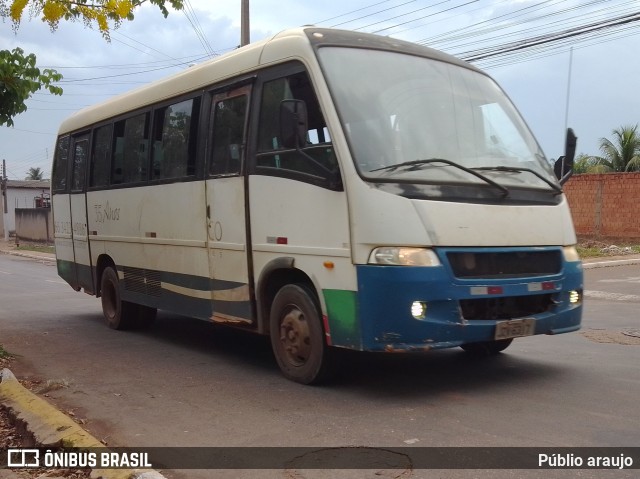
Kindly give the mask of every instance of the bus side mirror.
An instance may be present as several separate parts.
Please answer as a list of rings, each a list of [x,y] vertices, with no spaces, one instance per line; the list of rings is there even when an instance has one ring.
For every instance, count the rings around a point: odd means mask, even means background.
[[[565,142],[565,155],[558,158],[554,165],[554,172],[560,183],[563,184],[573,175],[573,167],[577,142],[577,138],[572,129],[568,127]]]
[[[288,148],[293,148],[298,149],[306,143],[308,128],[307,126],[308,122],[306,103],[301,100],[289,99],[291,100],[283,100],[280,104],[279,121],[280,119],[280,137],[283,147]]]

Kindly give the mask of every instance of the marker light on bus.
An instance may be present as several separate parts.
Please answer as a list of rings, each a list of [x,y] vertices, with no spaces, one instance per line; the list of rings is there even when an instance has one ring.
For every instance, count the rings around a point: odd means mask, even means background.
[[[369,258],[369,264],[390,265],[417,266],[440,266],[440,262],[437,256],[432,250],[425,248],[395,247],[379,247],[372,251]]]
[[[564,260],[567,262],[575,262],[580,261],[579,253],[578,252],[575,246],[564,246],[563,249]]]
[[[572,304],[577,304],[581,302],[581,292],[576,290],[573,290],[569,292],[569,303]]]

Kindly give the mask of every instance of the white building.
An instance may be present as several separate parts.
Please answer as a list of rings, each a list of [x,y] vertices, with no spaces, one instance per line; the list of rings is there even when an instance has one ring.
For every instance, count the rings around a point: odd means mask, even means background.
[[[8,230],[10,235],[14,235],[16,226],[15,217],[15,208],[25,208],[50,207],[50,180],[7,180],[7,208],[8,212],[4,216],[4,225]]]

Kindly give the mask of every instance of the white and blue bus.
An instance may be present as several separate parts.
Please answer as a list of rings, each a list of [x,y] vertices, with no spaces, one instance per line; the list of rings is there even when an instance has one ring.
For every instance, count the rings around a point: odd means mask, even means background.
[[[581,323],[583,278],[569,206],[553,168],[507,96],[489,76],[471,65],[443,53],[408,42],[363,33],[308,27],[286,31],[74,114],[60,126],[52,174],[52,195],[58,273],[75,289],[100,297],[107,324],[114,329],[149,326],[159,309],[269,335],[276,360],[285,376],[300,383],[318,382],[330,373],[333,347],[365,351],[419,352],[459,346],[470,352],[500,353],[515,337],[576,331]],[[559,173],[570,174],[573,152],[568,152]],[[568,150],[575,150],[575,137],[568,135]]]

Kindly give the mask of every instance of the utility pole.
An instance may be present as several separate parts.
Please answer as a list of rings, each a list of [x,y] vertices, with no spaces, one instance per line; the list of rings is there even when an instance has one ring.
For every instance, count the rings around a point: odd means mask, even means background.
[[[249,0],[241,0],[241,46],[249,45],[250,41],[250,30],[249,7]]]
[[[569,63],[568,71],[567,90],[566,97],[565,120],[565,126],[563,134],[566,133],[568,126],[569,111],[570,97],[571,80],[572,74],[573,52],[573,47],[570,48]]]
[[[6,217],[8,212],[7,197],[7,185],[6,164],[6,160],[2,159],[2,170],[0,173],[0,186],[2,202],[3,206],[2,210],[2,214],[0,217],[1,221],[0,224],[4,233],[4,240],[8,242],[9,236],[9,232],[7,226]]]

